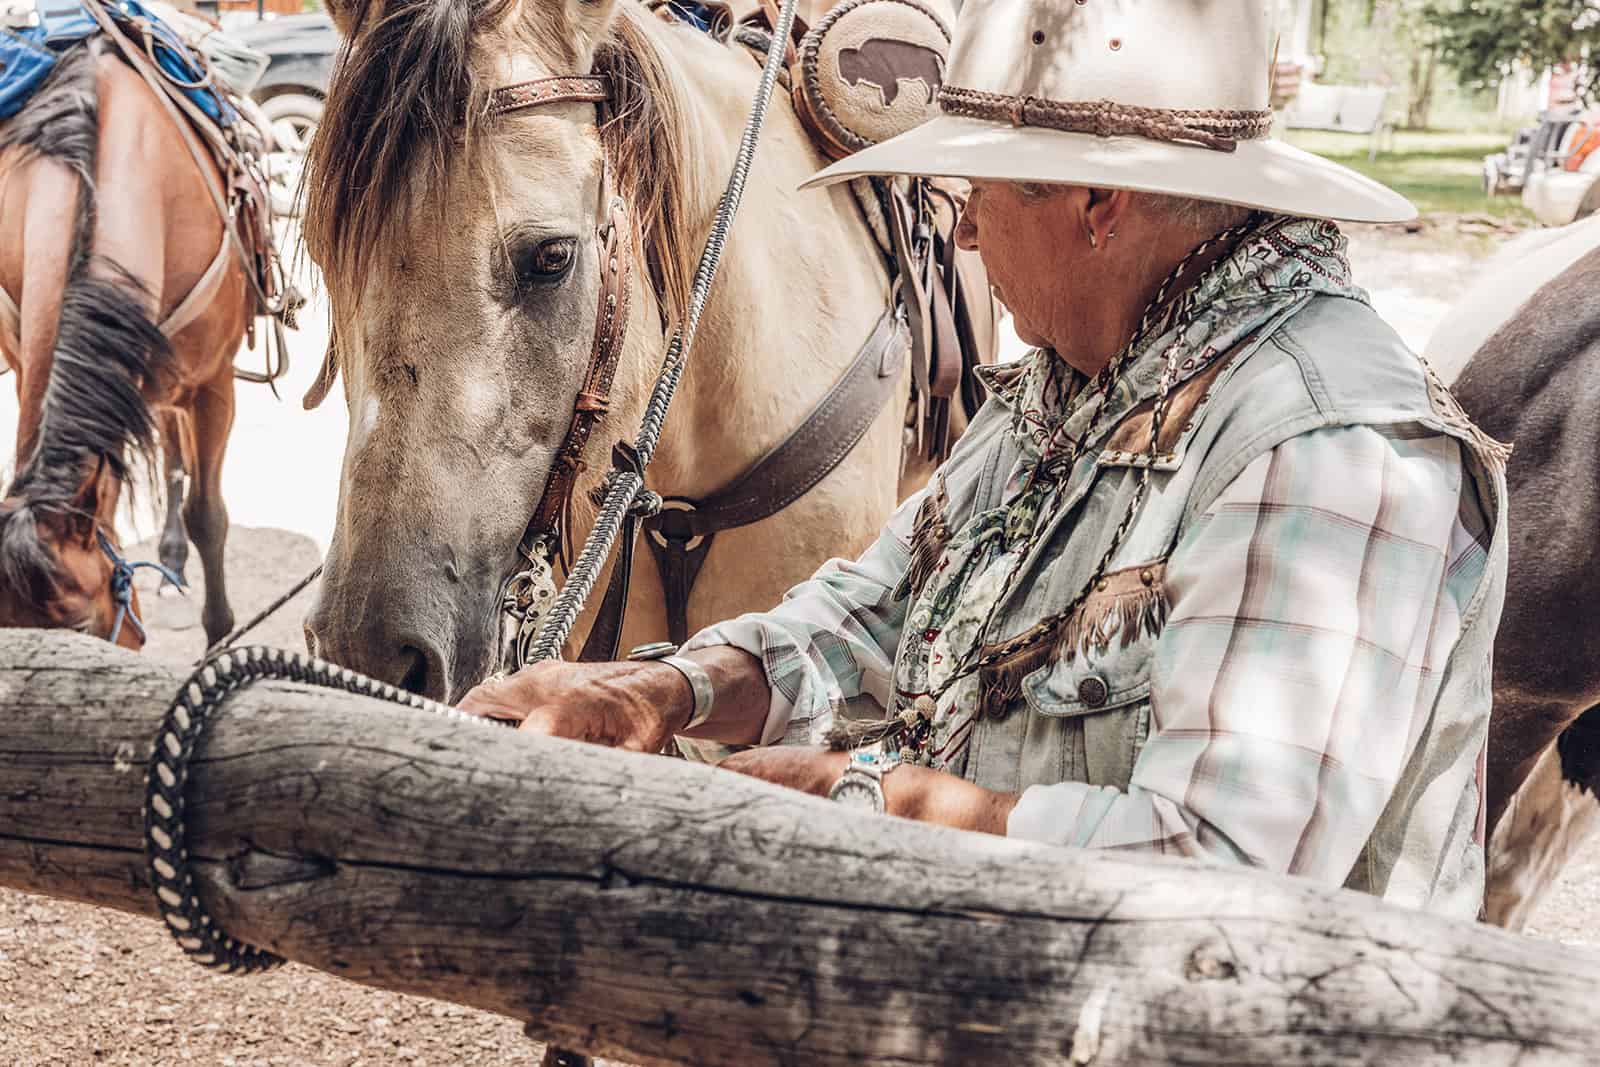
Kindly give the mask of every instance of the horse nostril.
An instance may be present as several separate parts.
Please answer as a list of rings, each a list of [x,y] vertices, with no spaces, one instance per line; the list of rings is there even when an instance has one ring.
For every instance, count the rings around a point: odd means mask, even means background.
[[[415,694],[426,695],[428,678],[428,661],[426,655],[421,651],[409,645],[402,648],[400,657],[403,664],[409,662],[399,683],[400,688]]]

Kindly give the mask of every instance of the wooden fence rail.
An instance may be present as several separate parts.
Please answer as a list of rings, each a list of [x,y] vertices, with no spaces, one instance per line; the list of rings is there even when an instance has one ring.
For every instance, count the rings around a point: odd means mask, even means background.
[[[191,839],[208,903],[227,931],[309,965],[368,985],[441,998],[529,1021],[532,1031],[562,1045],[645,1064],[737,1065],[982,1064],[1592,1064],[1600,1041],[1600,957],[1287,879],[1040,847],[859,814],[702,766],[515,734],[302,687],[271,685],[241,694],[221,714],[198,753],[189,792]],[[181,677],[171,669],[75,635],[0,630],[0,885],[154,915],[141,846],[140,809],[147,746]]]

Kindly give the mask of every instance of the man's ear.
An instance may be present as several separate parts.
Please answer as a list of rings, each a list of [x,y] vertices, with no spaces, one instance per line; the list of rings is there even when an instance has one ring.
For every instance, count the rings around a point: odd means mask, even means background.
[[[1115,232],[1131,210],[1135,193],[1121,189],[1085,188],[1082,200],[1082,208],[1084,223],[1100,240]]]

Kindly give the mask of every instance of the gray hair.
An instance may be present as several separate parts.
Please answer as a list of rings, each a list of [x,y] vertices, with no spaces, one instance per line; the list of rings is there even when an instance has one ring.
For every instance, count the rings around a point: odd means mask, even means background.
[[[1251,209],[1220,202],[1158,193],[1139,193],[1140,198],[1148,211],[1165,222],[1203,236],[1209,236],[1243,223],[1250,215]],[[1017,182],[1017,187],[1025,197],[1032,199],[1046,199],[1067,186],[1055,183]]]
[[[1251,215],[1251,209],[1227,203],[1159,194],[1145,194],[1145,201],[1151,211],[1165,221],[1198,234],[1211,235],[1241,224]]]

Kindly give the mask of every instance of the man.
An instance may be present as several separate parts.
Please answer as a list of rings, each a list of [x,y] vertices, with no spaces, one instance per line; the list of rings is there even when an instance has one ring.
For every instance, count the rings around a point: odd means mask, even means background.
[[[891,814],[1058,844],[1173,854],[1300,875],[1448,914],[1476,916],[1482,896],[1482,762],[1489,710],[1489,657],[1502,601],[1505,559],[1503,449],[1476,431],[1353,285],[1334,218],[1385,222],[1415,214],[1395,193],[1268,138],[1268,49],[1259,7],[1246,1],[970,0],[958,26],[938,119],[835,165],[817,179],[929,172],[973,181],[958,240],[979,252],[1032,355],[989,374],[992,397],[927,490],[908,501],[858,561],[830,563],[773,609],[708,628],[671,663],[543,664],[470,693],[462,707],[563,736],[652,751],[672,735],[754,747],[721,765],[811,793],[859,798]]]

